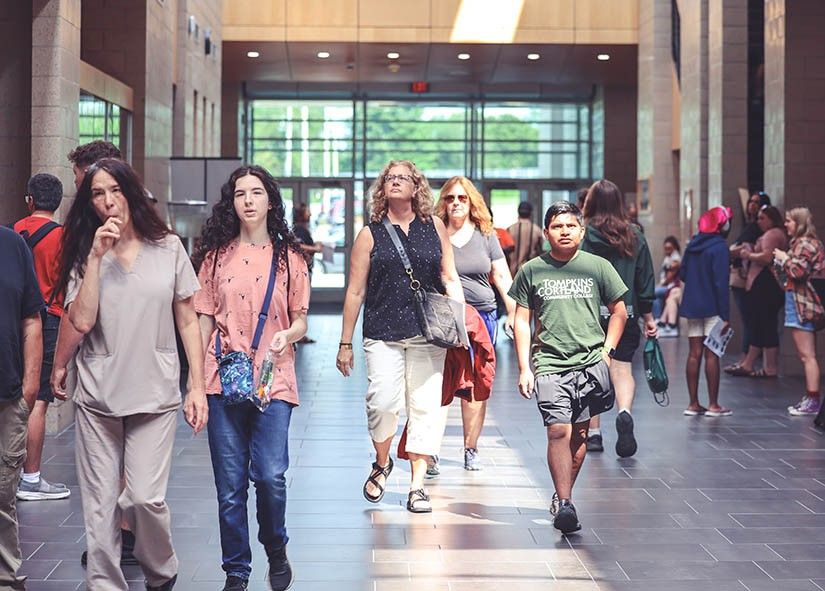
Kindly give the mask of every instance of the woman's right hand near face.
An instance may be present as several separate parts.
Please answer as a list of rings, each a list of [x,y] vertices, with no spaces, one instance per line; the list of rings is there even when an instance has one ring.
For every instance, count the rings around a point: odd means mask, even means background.
[[[336,362],[336,366],[339,371],[344,377],[348,377],[351,371],[354,367],[353,352],[351,348],[340,347],[338,351]]]
[[[113,246],[120,237],[120,224],[122,223],[118,218],[110,217],[96,230],[91,249],[91,255],[99,258],[105,255]]]

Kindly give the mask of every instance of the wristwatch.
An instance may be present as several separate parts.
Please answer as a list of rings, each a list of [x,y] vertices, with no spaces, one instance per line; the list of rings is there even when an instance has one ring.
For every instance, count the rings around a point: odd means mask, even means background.
[[[608,347],[606,344],[602,349],[604,353],[606,353],[608,357],[612,359],[615,357],[616,351],[615,347]]]

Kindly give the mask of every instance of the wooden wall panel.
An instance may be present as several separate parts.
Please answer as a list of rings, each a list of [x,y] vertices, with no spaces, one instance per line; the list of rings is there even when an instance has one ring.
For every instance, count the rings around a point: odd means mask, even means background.
[[[456,17],[465,0],[319,0],[231,0],[223,3],[223,38],[227,41],[275,41],[408,42],[422,43],[449,42]],[[513,42],[545,44],[634,44],[638,42],[638,0],[525,0]]]

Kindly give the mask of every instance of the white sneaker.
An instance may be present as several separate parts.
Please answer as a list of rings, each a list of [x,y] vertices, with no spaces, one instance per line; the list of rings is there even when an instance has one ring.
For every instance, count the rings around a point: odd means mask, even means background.
[[[41,477],[37,483],[29,483],[21,479],[19,483],[16,495],[17,499],[26,501],[63,499],[69,497],[71,493],[67,486],[61,483],[50,483]]]
[[[658,336],[661,338],[674,338],[679,337],[679,329],[674,327],[664,326],[658,330]]]

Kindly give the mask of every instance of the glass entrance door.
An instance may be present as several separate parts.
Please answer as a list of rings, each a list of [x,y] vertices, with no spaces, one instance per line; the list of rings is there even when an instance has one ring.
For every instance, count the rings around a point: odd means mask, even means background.
[[[345,288],[349,266],[349,251],[355,234],[363,223],[363,214],[360,207],[356,209],[353,198],[353,184],[348,181],[329,181],[321,179],[309,179],[297,181],[283,181],[281,187],[288,223],[293,224],[293,208],[299,204],[307,204],[310,216],[308,227],[311,236],[315,243],[321,245],[321,251],[314,254],[312,260],[311,284],[312,288],[312,301],[321,302],[343,302]]]

